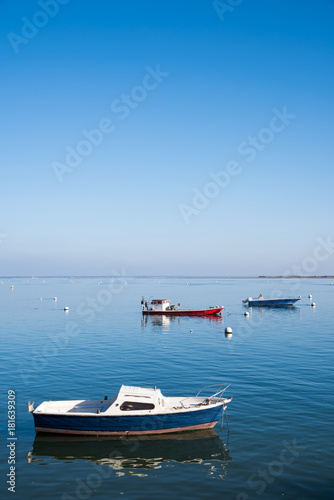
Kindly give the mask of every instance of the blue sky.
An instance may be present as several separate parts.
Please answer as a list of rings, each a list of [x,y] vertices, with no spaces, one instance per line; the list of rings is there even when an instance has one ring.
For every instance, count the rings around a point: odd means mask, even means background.
[[[145,1],[7,0],[0,2],[1,100],[1,172],[0,275],[110,275],[114,269],[129,275],[191,275],[248,276],[285,274],[298,265],[303,274],[334,274],[333,222],[334,178],[333,161],[334,1],[318,1],[254,0],[215,2],[207,1]],[[227,181],[220,184],[211,177],[218,174]],[[317,252],[320,242],[328,241],[321,253]]]

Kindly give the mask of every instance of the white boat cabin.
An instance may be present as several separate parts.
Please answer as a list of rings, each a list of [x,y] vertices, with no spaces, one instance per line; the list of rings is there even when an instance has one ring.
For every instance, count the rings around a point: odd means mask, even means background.
[[[128,412],[138,415],[149,414],[169,413],[175,411],[186,411],[190,409],[199,409],[204,406],[209,405],[220,404],[223,400],[215,395],[209,399],[202,397],[164,397],[159,388],[147,388],[122,385],[117,395],[109,400],[106,396],[104,400],[82,400],[60,401],[46,401],[42,403],[34,410],[32,405],[28,402],[28,411],[45,414],[94,414],[97,416],[101,414],[113,416],[118,416],[123,415]]]
[[[143,296],[141,303],[142,304],[143,310],[152,311],[162,312],[168,310],[175,310],[179,309],[180,305],[180,304],[175,305],[171,305],[169,299],[152,299],[150,303],[147,302]]]
[[[150,303],[147,302],[143,296],[141,303],[144,310],[162,312],[168,310],[173,310],[180,306],[180,304],[177,305],[179,306],[170,305],[170,300],[168,299],[152,299]]]
[[[153,299],[150,304],[150,309],[158,311],[165,311],[169,306],[170,308],[170,300],[164,299]]]

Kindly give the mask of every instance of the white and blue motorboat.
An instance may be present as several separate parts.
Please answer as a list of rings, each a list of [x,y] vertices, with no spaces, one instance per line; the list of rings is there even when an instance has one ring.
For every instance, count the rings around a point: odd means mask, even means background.
[[[224,398],[223,395],[228,386],[220,385],[218,391],[210,396],[200,396],[201,392],[209,386],[203,387],[195,397],[164,397],[160,389],[128,386],[122,385],[117,395],[110,399],[106,398],[99,400],[44,401],[35,410],[33,404],[27,403],[28,411],[32,413],[36,432],[56,433],[78,435],[132,435],[172,433],[176,432],[210,428],[214,427],[226,409],[226,405],[231,401],[232,397]]]
[[[244,305],[245,304],[251,307],[251,306],[262,307],[290,307],[294,305],[295,303],[301,299],[301,296],[300,296],[296,298],[283,298],[269,299],[265,299],[260,293],[259,297],[254,299],[251,297],[242,301]]]

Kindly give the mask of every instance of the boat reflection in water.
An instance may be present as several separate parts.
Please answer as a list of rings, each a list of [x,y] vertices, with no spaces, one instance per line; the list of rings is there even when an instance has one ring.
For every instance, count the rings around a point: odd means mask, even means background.
[[[223,316],[218,315],[202,316],[196,318],[192,317],[185,318],[181,316],[157,315],[142,315],[142,327],[145,328],[146,326],[157,327],[165,327],[166,330],[169,330],[169,327],[174,324],[179,324],[190,319],[193,323],[195,319],[198,322],[203,322],[201,321],[217,323],[223,322]]]
[[[181,317],[174,316],[170,317],[171,316],[157,315],[151,316],[147,315],[143,315],[142,318],[142,327],[144,328],[148,325],[149,325],[153,327],[164,327],[168,330],[171,324],[180,323],[181,321]]]
[[[135,438],[122,438],[86,436],[61,436],[42,433],[38,433],[35,438],[32,451],[28,452],[26,456],[27,462],[48,463],[53,460],[72,462],[82,460],[108,466],[114,470],[116,475],[132,474],[140,477],[149,475],[150,470],[173,466],[173,462],[187,464],[205,465],[205,472],[212,477],[222,478],[226,475],[228,466],[232,459],[223,441],[213,429],[205,430],[195,431],[173,434],[143,436]]]
[[[297,316],[301,317],[302,312],[302,307],[297,307],[293,305],[291,306],[269,307],[247,307],[248,312],[249,311],[251,316],[255,318],[259,316],[268,315],[279,317],[283,315],[290,315]],[[247,306],[242,306],[245,307]]]

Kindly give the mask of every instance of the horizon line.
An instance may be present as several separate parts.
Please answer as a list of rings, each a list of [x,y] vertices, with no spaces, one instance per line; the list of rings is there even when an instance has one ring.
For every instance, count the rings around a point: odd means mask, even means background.
[[[7,275],[5,276],[0,276],[0,279],[14,279],[23,278],[27,279],[56,278],[65,278],[69,279],[78,278],[85,278],[89,279],[98,278],[111,278],[118,279],[122,278],[143,279],[330,279],[328,278],[334,279],[334,275],[290,275],[286,276],[280,275],[270,275],[248,276],[230,276],[202,275],[124,275],[120,276],[110,275]]]

